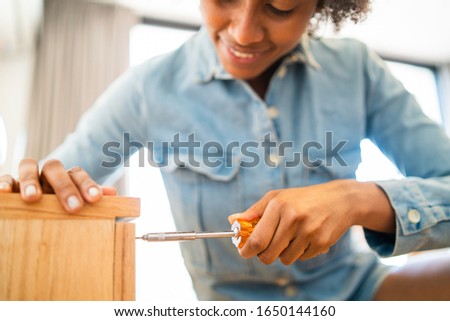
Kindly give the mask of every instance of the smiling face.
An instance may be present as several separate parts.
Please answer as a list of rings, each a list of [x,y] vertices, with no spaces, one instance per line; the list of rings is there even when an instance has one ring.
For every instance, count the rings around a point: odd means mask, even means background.
[[[201,7],[205,23],[221,62],[227,72],[239,79],[248,80],[254,79],[261,75],[296,46],[301,36],[307,28],[310,20],[316,9],[317,0],[202,0]]]

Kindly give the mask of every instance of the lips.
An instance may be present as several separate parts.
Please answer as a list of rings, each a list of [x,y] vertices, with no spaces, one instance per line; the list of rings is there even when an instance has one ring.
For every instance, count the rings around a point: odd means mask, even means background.
[[[234,45],[222,39],[221,41],[222,47],[227,54],[230,60],[236,63],[246,63],[244,64],[253,63],[259,61],[264,54],[268,50],[262,50],[258,48],[243,48],[240,46]]]
[[[258,54],[252,53],[247,53],[239,51],[233,48],[228,48],[230,52],[234,55],[239,58],[249,59],[254,57]]]

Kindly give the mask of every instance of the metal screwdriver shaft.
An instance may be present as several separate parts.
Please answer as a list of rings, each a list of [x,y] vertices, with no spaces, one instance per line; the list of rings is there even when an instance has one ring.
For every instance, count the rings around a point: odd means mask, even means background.
[[[136,239],[140,239],[149,242],[180,241],[190,241],[198,239],[221,238],[231,238],[233,243],[237,247],[241,248],[251,234],[259,219],[256,219],[252,221],[244,221],[237,219],[239,220],[234,221],[229,231],[205,232],[197,232],[193,231],[183,232],[168,232],[148,233],[140,237],[136,237]]]
[[[137,239],[141,239],[145,241],[151,242],[172,241],[186,241],[199,239],[216,238],[228,238],[237,237],[238,233],[238,229],[234,230],[217,232],[196,232],[192,231],[186,232],[168,232],[152,233],[148,233],[140,237],[137,237]]]

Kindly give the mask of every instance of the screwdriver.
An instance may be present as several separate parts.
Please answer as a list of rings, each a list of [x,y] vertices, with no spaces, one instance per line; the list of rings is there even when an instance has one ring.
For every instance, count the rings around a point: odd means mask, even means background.
[[[251,221],[246,221],[239,219],[234,221],[229,231],[205,232],[186,231],[170,232],[166,232],[148,233],[140,237],[135,238],[150,242],[179,241],[189,241],[198,239],[221,238],[231,238],[233,243],[236,247],[241,248],[245,243],[256,225],[259,221],[259,218]]]

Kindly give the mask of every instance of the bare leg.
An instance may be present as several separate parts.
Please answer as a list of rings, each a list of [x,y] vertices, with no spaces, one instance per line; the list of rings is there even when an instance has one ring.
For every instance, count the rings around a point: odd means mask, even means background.
[[[374,300],[450,300],[450,252],[447,250],[443,251],[433,251],[429,253],[413,256],[410,262],[399,268],[392,271],[384,280],[375,296]]]

